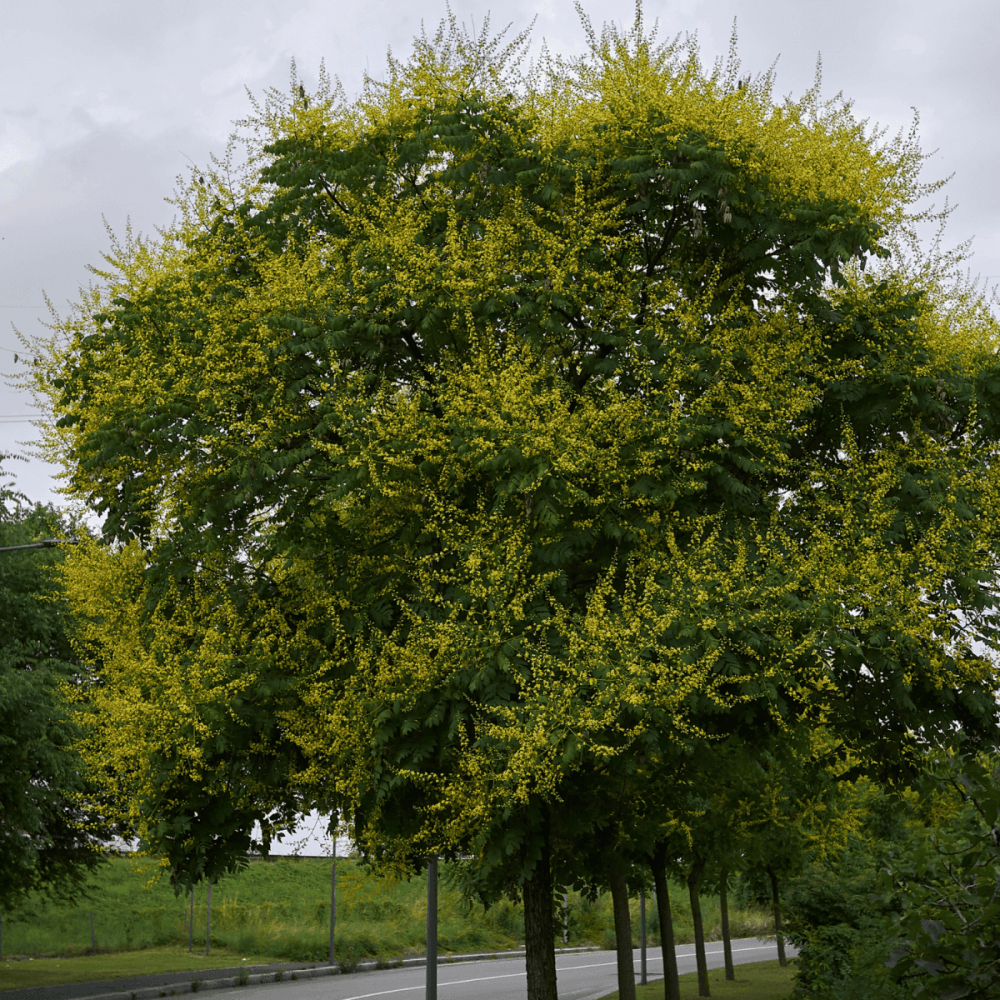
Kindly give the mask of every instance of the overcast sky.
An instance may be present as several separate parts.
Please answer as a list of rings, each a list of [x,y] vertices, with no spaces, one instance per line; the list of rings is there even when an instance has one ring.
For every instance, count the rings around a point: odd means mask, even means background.
[[[245,87],[261,101],[268,86],[288,90],[292,57],[307,90],[315,90],[321,58],[354,98],[366,73],[381,76],[387,48],[403,57],[423,20],[430,32],[447,12],[443,2],[267,0],[177,0],[169,4],[114,0],[34,0],[5,4],[0,42],[0,372],[11,372],[18,345],[11,323],[32,334],[48,319],[43,289],[62,316],[91,280],[86,264],[103,266],[101,253],[110,249],[101,214],[120,237],[130,216],[134,230],[150,235],[173,218],[176,208],[163,202],[192,162],[203,168],[224,151],[235,120],[252,112]],[[923,149],[939,151],[927,165],[925,181],[955,173],[946,190],[956,209],[947,234],[953,244],[975,235],[973,270],[994,282],[1000,279],[1000,197],[998,193],[1000,61],[996,57],[1000,6],[987,1],[812,0],[650,0],[644,9],[648,25],[658,18],[661,37],[697,31],[705,64],[726,53],[733,19],[737,19],[742,72],[757,74],[778,59],[776,93],[800,95],[812,82],[818,54],[822,53],[825,98],[840,92],[854,100],[857,115],[896,129],[909,127],[914,106],[920,111]],[[582,52],[585,38],[571,0],[519,0],[492,7],[478,0],[453,0],[457,18],[479,28],[488,12],[495,30],[512,23],[511,35],[535,22],[533,41],[565,55]],[[0,384],[0,451],[26,451],[33,433],[30,395]],[[54,499],[53,468],[37,460],[7,465],[33,499]],[[585,8],[596,28],[606,21],[632,22],[633,7],[601,0],[587,0]]]

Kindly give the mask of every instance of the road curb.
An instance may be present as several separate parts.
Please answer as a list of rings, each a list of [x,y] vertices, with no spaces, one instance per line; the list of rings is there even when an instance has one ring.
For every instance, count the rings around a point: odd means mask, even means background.
[[[86,983],[66,985],[62,987],[34,987],[23,990],[2,991],[0,998],[34,999],[44,1000],[48,991],[61,990],[60,1000],[151,1000],[209,990],[315,978],[328,975],[348,974],[383,969],[426,966],[426,955],[401,959],[368,959],[351,966],[349,972],[342,973],[340,964],[282,969],[203,978],[199,974],[212,976],[213,970],[193,970],[188,982],[173,982],[142,986],[132,989],[119,989],[97,994],[82,992],[78,994],[71,992],[72,985],[84,987]],[[525,957],[525,950],[438,955],[438,966],[471,962]],[[557,956],[597,951],[602,950],[595,945],[583,947],[556,949]]]

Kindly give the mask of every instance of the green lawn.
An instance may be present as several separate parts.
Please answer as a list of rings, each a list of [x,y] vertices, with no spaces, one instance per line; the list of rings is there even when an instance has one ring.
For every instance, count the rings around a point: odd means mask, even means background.
[[[766,962],[737,965],[735,969],[736,981],[726,981],[724,969],[709,971],[709,981],[711,998],[719,1000],[782,1000],[790,995],[794,987],[794,968],[792,962],[783,969],[776,960]],[[643,986],[636,986],[637,1000],[664,1000],[664,982],[660,979]],[[682,1000],[698,1000],[697,973],[691,973],[679,976]],[[619,995],[616,990],[601,1000],[618,1000]]]

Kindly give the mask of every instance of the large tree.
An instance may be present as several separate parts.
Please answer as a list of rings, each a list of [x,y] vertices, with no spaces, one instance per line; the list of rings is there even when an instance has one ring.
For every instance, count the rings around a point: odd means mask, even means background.
[[[971,639],[994,640],[989,578],[996,560],[996,373],[988,314],[890,255],[913,228],[921,156],[912,136],[882,142],[838,103],[772,101],[769,77],[739,81],[737,64],[703,73],[693,46],[651,44],[637,18],[632,32],[589,33],[590,55],[517,78],[508,49],[446,25],[351,106],[326,87],[310,100],[293,79],[293,102],[275,101],[254,121],[269,131],[237,186],[222,169],[195,177],[181,202],[185,217],[157,245],[131,244],[37,369],[59,420],[51,445],[67,464],[74,492],[104,516],[107,541],[130,543],[140,602],[130,631],[104,630],[91,588],[92,640],[120,644],[133,634],[144,655],[119,657],[100,726],[137,725],[136,703],[155,704],[166,714],[133,772],[149,843],[163,848],[174,829],[175,869],[203,867],[207,841],[232,855],[267,807],[309,799],[345,810],[365,851],[410,862],[427,853],[468,850],[503,873],[540,919],[528,942],[531,997],[553,996],[548,868],[555,806],[598,777],[634,771],[639,757],[667,760],[692,740],[767,739],[812,714],[840,728],[855,754],[899,756],[919,729],[944,732],[955,719],[983,739],[995,738],[995,677]],[[282,747],[278,771],[240,766],[243,753]],[[217,836],[208,800],[193,809],[193,793],[224,802],[231,838]],[[106,559],[122,573],[121,558],[91,554],[78,562],[81,582]]]

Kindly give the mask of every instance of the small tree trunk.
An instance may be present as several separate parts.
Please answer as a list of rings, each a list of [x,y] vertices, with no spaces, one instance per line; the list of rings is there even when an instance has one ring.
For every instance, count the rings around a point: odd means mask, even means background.
[[[528,1000],[557,1000],[557,990],[554,943],[553,890],[550,861],[549,825],[547,815],[544,825],[542,853],[529,879],[525,881],[523,888],[527,990]]]
[[[779,963],[780,967],[787,967],[787,962],[781,925],[778,880],[776,875],[772,869],[768,868],[767,871],[771,885],[772,893],[772,902],[774,917]]]
[[[694,927],[698,978],[698,995],[702,997],[709,997],[710,993],[705,946],[705,940],[703,922],[700,905],[699,888],[700,881],[705,865],[704,860],[698,859],[694,865],[688,877],[688,887]]]
[[[664,965],[664,974],[665,1000],[680,1000],[678,973],[668,886],[666,875],[666,845],[659,845],[653,857],[652,870],[656,892],[656,897],[660,926],[661,943]]]
[[[721,926],[723,938],[724,950],[725,974],[726,979],[731,981],[735,980],[735,973],[732,955],[732,948],[728,914],[728,869],[723,867],[720,873],[720,904]]]
[[[636,993],[631,929],[625,864],[617,850],[610,853],[610,879],[615,925],[618,980],[618,992],[620,1000],[636,1000]]]

